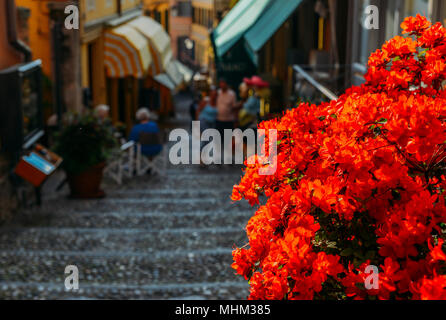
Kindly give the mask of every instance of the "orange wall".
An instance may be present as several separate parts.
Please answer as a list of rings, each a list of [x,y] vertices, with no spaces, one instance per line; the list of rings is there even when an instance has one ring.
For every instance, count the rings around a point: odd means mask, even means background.
[[[0,1],[0,16],[0,69],[3,69],[18,63],[22,61],[19,53],[15,51],[8,41],[7,34],[6,10],[4,1]]]
[[[48,10],[46,1],[22,0],[16,0],[16,6],[20,6],[25,7],[31,10],[30,16],[28,22],[29,32],[28,30],[30,44],[29,45],[32,51],[33,59],[41,59],[42,63],[43,73],[52,79],[51,66],[51,37],[50,32]]]
[[[190,17],[171,17],[170,26],[170,32],[171,40],[173,55],[178,58],[178,37],[185,36],[190,36],[191,32],[192,22],[192,18]]]

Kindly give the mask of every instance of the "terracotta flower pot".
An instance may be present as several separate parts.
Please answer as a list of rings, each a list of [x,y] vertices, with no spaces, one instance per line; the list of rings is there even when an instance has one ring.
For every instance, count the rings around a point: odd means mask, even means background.
[[[67,174],[68,182],[70,187],[71,193],[70,197],[76,199],[96,199],[105,197],[105,193],[99,188],[101,184],[103,175],[103,171],[105,167],[105,163],[100,163],[83,172],[79,174]]]

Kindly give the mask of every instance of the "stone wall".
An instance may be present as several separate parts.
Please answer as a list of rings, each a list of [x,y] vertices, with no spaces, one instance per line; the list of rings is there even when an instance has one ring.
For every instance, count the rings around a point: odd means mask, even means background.
[[[18,202],[13,190],[9,177],[10,168],[9,163],[5,156],[0,154],[0,224],[12,218],[13,214],[18,208]]]

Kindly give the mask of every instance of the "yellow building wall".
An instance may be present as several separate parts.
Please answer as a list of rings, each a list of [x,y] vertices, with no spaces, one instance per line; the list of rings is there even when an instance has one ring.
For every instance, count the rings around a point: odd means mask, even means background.
[[[160,0],[162,1],[154,0],[143,0],[143,8],[144,12],[148,10],[152,12],[151,13],[150,17],[154,19],[155,19],[154,9],[155,10],[159,12],[160,12],[161,18],[160,24],[164,27],[165,30],[168,30],[168,21],[166,21],[166,11],[170,11],[170,5],[168,0]]]
[[[102,36],[92,40],[81,44],[80,56],[81,62],[81,79],[82,87],[85,88],[90,87],[93,92],[92,98],[94,106],[101,104],[106,104],[107,100],[107,91],[104,60],[104,39]],[[89,55],[89,47],[91,47],[91,58]],[[90,80],[90,74],[92,75]]]
[[[84,87],[84,88],[89,86],[89,73],[88,54],[88,44],[84,43],[81,46],[81,74],[82,80],[81,78],[82,87]]]
[[[202,66],[209,66],[211,60],[212,52],[212,46],[210,40],[210,36],[209,29],[202,25],[196,23],[192,23],[191,37],[196,43],[196,51],[195,53],[196,57],[196,61]],[[192,6],[196,9],[202,9],[209,10],[212,17],[214,10],[214,0],[204,0],[196,1],[192,0]]]
[[[193,24],[192,27],[191,37],[196,43],[196,61],[200,63],[203,66],[208,65],[210,61],[209,56],[211,49],[210,35],[207,28],[203,26],[197,24]]]
[[[100,19],[108,17],[117,14],[119,9],[118,5],[118,1],[121,1],[121,11],[124,12],[138,7],[142,4],[142,0],[97,0],[93,1],[87,0],[81,0],[81,10],[83,14],[84,22],[89,22]],[[95,5],[89,5],[93,3]]]
[[[153,10],[159,6],[165,5],[169,6],[169,4],[170,0],[143,0],[142,2],[144,10],[145,9]]]
[[[209,0],[205,1],[192,1],[192,6],[196,8],[201,8],[206,9],[213,10],[214,6],[213,4],[213,0]]]
[[[168,30],[168,25],[167,27],[168,21],[166,21],[166,15],[165,13],[169,11],[169,4],[165,3],[161,4],[156,8],[161,12],[161,25],[165,28],[163,29]]]
[[[32,50],[33,59],[41,59],[43,72],[48,77],[52,78],[51,45],[51,36],[49,22],[49,11],[47,6],[47,2],[43,1],[27,0],[16,0],[16,6],[26,7],[31,10],[28,22],[29,24],[29,45]]]
[[[142,4],[142,1],[140,0],[121,0],[121,9],[123,12],[134,8],[137,7]]]
[[[118,4],[117,0],[97,0],[93,1],[89,0],[81,0],[81,5],[80,9],[83,14],[80,15],[84,17],[84,22],[89,22],[103,18],[108,16],[112,16],[118,13]],[[95,5],[91,7],[90,3]]]

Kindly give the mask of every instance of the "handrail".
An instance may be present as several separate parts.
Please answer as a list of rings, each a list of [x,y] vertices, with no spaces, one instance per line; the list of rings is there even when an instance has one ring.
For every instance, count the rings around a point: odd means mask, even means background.
[[[318,90],[327,97],[331,100],[338,100],[339,97],[337,96],[331,91],[318,82],[305,71],[304,70],[304,69],[297,65],[293,65],[293,69],[300,74],[311,84]]]

